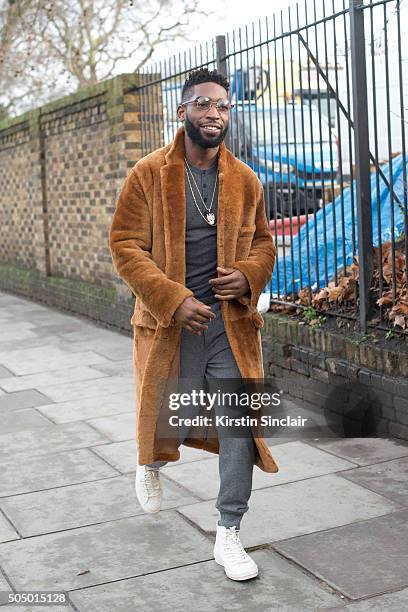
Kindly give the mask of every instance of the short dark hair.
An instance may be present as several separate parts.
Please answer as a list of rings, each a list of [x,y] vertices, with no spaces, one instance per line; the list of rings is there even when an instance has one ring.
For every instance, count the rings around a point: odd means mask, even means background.
[[[223,87],[228,93],[230,85],[228,79],[224,75],[220,73],[215,69],[211,71],[206,68],[199,68],[199,69],[191,71],[183,86],[182,93],[182,102],[187,98],[189,94],[191,89],[196,85],[203,83],[212,82],[216,83]]]

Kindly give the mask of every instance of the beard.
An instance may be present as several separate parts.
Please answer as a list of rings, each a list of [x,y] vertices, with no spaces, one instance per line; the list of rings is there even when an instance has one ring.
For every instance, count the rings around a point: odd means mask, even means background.
[[[202,135],[200,131],[200,128],[195,126],[186,116],[184,121],[185,130],[188,135],[194,143],[204,149],[214,148],[220,145],[223,140],[224,140],[228,130],[228,125],[223,129],[217,137],[211,138],[207,138]]]

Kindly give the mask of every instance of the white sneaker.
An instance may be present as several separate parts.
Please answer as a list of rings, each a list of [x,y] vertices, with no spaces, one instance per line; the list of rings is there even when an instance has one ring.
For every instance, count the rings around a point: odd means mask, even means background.
[[[162,498],[162,490],[160,480],[159,469],[150,470],[144,465],[137,464],[135,483],[136,496],[143,510],[148,513],[156,513],[160,511]]]
[[[239,537],[239,531],[235,527],[227,528],[217,524],[217,528],[216,539],[214,549],[214,557],[216,562],[224,567],[225,572],[228,577],[233,580],[246,580],[258,576],[258,569],[257,565],[247,553],[243,547]]]

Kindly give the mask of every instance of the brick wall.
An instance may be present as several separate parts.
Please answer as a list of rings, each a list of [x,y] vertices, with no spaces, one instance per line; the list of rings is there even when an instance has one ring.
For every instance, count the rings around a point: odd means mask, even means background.
[[[104,257],[107,238],[106,231],[109,221],[109,209],[114,193],[114,181],[107,178],[109,173],[110,127],[105,96],[103,94],[76,104],[68,109],[63,108],[47,114],[41,122],[44,138],[44,149],[46,172],[45,197],[48,207],[48,236],[50,273],[54,276],[76,276],[86,281],[101,284],[102,280],[109,278],[109,262]]]
[[[340,415],[347,434],[358,437],[385,435],[389,434],[408,440],[408,348],[383,348],[366,342],[356,343],[351,338],[334,331],[312,328],[286,316],[269,313],[265,315],[265,324],[262,333],[265,367],[265,376],[269,377],[285,397],[326,415]]]
[[[152,92],[156,101],[152,109],[146,106],[144,90],[137,90],[136,86],[142,83],[140,75],[130,74],[117,77],[85,89],[13,119],[0,122],[0,223],[3,231],[0,246],[0,288],[31,297],[47,303],[89,316],[105,323],[128,327],[134,298],[129,289],[114,273],[108,242],[108,234],[118,192],[129,170],[141,156],[143,135],[141,121],[144,120],[157,147],[162,145],[162,126],[153,120],[161,105],[159,85]]]
[[[23,266],[30,267],[35,266],[36,258],[36,227],[35,222],[36,200],[40,200],[41,186],[39,179],[39,160],[38,153],[30,137],[30,124],[27,120],[0,132],[0,192],[1,196],[0,215],[1,238],[0,243],[0,261],[12,261]]]

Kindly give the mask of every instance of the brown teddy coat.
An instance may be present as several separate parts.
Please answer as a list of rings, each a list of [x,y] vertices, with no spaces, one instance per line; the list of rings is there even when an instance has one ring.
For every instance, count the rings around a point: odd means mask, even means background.
[[[179,129],[173,142],[138,161],[127,176],[118,199],[110,230],[109,242],[114,268],[136,296],[135,307],[131,321],[134,331],[134,361],[137,409],[137,440],[139,451],[139,464],[144,465],[160,460],[177,461],[180,456],[176,440],[166,439],[156,434],[159,411],[165,409],[166,383],[159,385],[157,381],[176,381],[179,374],[180,339],[182,326],[172,317],[185,298],[194,294],[185,285],[185,225],[184,126]],[[260,327],[265,323],[257,308],[259,296],[271,277],[276,255],[276,250],[269,228],[265,210],[262,185],[253,170],[234,156],[222,142],[219,153],[219,193],[217,217],[217,262],[219,266],[237,268],[245,274],[250,286],[250,295],[231,300],[221,300],[221,310],[228,339],[242,377],[246,379],[263,379],[264,374]],[[253,433],[257,449],[256,465],[266,472],[277,472],[278,468],[259,429]],[[213,439],[186,439],[184,444],[217,453],[219,448],[217,436]]]

